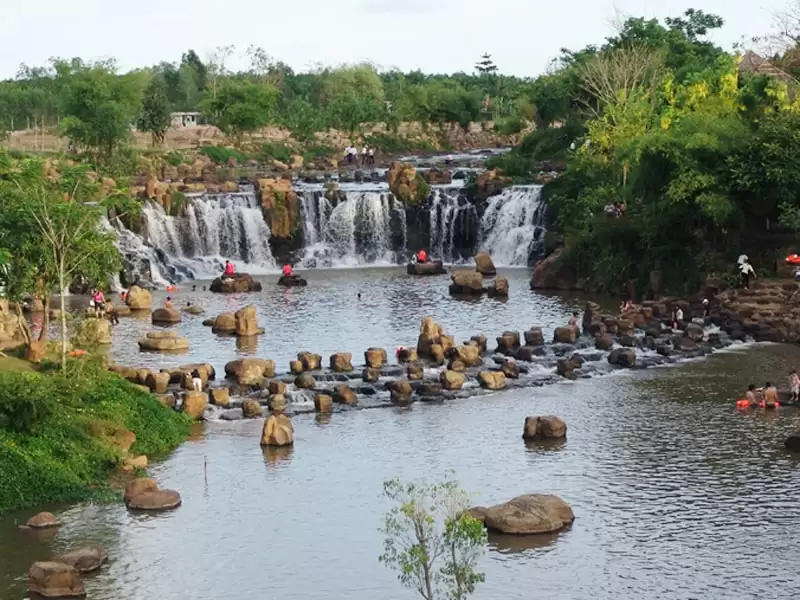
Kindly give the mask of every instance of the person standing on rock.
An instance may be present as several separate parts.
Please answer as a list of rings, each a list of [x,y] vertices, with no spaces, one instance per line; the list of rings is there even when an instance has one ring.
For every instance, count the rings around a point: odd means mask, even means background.
[[[366,144],[362,147],[361,160],[361,165],[365,167],[368,163],[368,149],[366,145]]]
[[[368,147],[368,165],[370,166],[374,166],[375,164],[375,158],[374,149],[370,147],[369,149]]]
[[[106,304],[105,298],[103,293],[100,289],[96,289],[93,294],[92,299],[94,303],[95,315],[98,318],[104,318],[106,310],[105,304]]]
[[[225,265],[224,272],[223,276],[227,278],[233,278],[235,272],[235,268],[233,264],[229,261],[226,260]]]
[[[751,278],[755,279],[757,276],[752,266],[749,262],[749,260],[746,256],[739,266],[741,278],[741,283],[743,288],[749,289],[750,282]]]
[[[790,400],[792,402],[797,402],[800,397],[800,377],[797,373],[795,369],[790,370],[789,380],[790,392],[791,393]]]

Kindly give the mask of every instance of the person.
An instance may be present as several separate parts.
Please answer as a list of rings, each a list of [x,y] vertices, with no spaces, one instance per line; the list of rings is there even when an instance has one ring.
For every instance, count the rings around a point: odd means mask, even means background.
[[[710,313],[710,304],[708,299],[707,298],[703,298],[702,302],[703,310],[703,314],[704,318],[708,317]]]
[[[754,384],[750,384],[748,387],[748,390],[745,395],[745,399],[749,402],[749,407],[754,407],[758,406],[758,400],[756,397],[756,388]]]
[[[119,324],[119,317],[117,312],[113,305],[109,300],[105,304],[105,315],[113,325]]]
[[[681,329],[683,322],[683,317],[684,317],[682,309],[680,307],[676,307],[673,311],[672,316],[672,329]]]
[[[202,392],[203,386],[203,382],[198,370],[195,369],[191,374],[192,389],[196,392]]]
[[[368,165],[370,166],[374,166],[375,162],[375,158],[374,149],[370,147],[369,149],[368,147]]]
[[[795,281],[800,281],[800,266],[796,268],[794,276]]]
[[[96,289],[93,294],[92,298],[94,303],[95,312],[96,318],[102,318],[105,314],[106,310],[105,305],[106,301],[103,293],[100,289]]]
[[[757,276],[752,266],[749,262],[749,260],[746,256],[739,266],[741,278],[741,283],[743,288],[749,289],[750,282],[751,278],[756,278]]]
[[[571,327],[576,327],[578,322],[579,313],[577,312],[573,312],[572,315],[569,320],[568,325]]]
[[[354,145],[350,147],[350,153],[349,162],[354,165],[356,165],[357,161],[357,149]]]
[[[453,162],[453,155],[449,154],[446,158],[445,161],[445,165],[449,167]]]
[[[417,261],[420,263],[425,263],[428,261],[428,257],[426,252],[424,249],[420,249],[417,254]]]
[[[350,153],[351,148],[349,144],[345,147],[344,154],[344,159],[348,164],[351,160],[351,151]]]
[[[224,277],[228,278],[232,278],[234,276],[235,270],[234,266],[231,262],[226,260],[224,270]]]
[[[290,264],[285,264],[283,267],[282,271],[283,277],[294,277],[294,274],[292,268]]]
[[[632,306],[632,304],[630,300],[626,300],[621,302],[620,307],[620,311],[621,313],[625,313],[631,310]]]
[[[165,300],[164,307],[165,308],[169,309],[173,308],[172,300],[170,296],[167,296]]]
[[[127,299],[127,290],[125,290],[123,289],[120,293],[120,297],[123,303],[125,303]]]
[[[766,382],[764,389],[764,405],[763,405],[765,409],[775,409],[778,405],[778,395],[777,390],[770,382]]]
[[[795,369],[791,369],[789,377],[789,385],[791,394],[790,399],[791,402],[797,402],[800,397],[800,377],[797,373]]]
[[[367,164],[368,149],[366,145],[366,144],[362,147],[361,160],[361,165],[365,167],[368,163]]]
[[[195,292],[197,287],[196,285],[192,285],[192,292]]]

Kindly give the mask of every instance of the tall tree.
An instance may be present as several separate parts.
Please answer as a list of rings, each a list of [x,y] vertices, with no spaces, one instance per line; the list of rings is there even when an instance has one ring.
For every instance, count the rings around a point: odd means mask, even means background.
[[[201,106],[203,113],[224,132],[240,141],[242,136],[247,133],[253,132],[273,122],[275,108],[277,104],[278,91],[274,88],[243,79],[237,80],[231,79],[225,81],[219,88],[215,96],[207,96]]]
[[[165,80],[161,74],[155,74],[144,92],[142,100],[142,107],[137,122],[137,128],[141,131],[150,133],[153,146],[162,146],[165,135],[170,125],[170,108],[167,96],[167,88]]]

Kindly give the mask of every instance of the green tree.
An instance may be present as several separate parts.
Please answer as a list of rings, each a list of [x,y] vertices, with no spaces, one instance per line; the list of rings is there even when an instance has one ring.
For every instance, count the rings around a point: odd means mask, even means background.
[[[497,73],[498,69],[492,59],[490,54],[487,53],[482,55],[480,60],[475,64],[475,70],[481,75],[493,75]]]
[[[239,139],[246,133],[251,133],[273,122],[277,103],[278,92],[275,88],[255,83],[247,79],[230,79],[223,82],[213,97],[206,97],[201,106],[202,111],[225,133]]]
[[[384,550],[378,560],[398,572],[398,578],[403,585],[414,590],[426,600],[444,599],[463,600],[473,593],[477,584],[484,581],[484,574],[475,570],[485,547],[487,537],[483,524],[468,513],[469,495],[450,478],[441,484],[403,483],[397,479],[384,483],[384,496],[396,505],[386,515],[382,531],[385,535]]]
[[[107,157],[111,156],[117,146],[130,138],[132,125],[140,109],[143,78],[142,74],[133,72],[122,76],[117,75],[114,63],[110,61],[92,64],[73,73],[64,91],[64,117],[61,121],[61,133],[83,147],[94,149]]]
[[[141,111],[137,121],[137,128],[141,131],[150,133],[153,146],[162,146],[165,135],[170,125],[170,108],[167,96],[167,86],[163,77],[158,74],[153,76],[150,83],[144,92]]]

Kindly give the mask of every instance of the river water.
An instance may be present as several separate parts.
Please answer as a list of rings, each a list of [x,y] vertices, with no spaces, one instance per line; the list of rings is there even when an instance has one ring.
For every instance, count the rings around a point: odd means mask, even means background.
[[[439,481],[450,468],[481,505],[532,492],[556,493],[572,505],[577,518],[570,531],[542,538],[493,538],[480,566],[487,577],[474,596],[479,599],[548,597],[562,600],[611,599],[726,600],[794,597],[797,593],[800,515],[798,461],[783,451],[782,440],[800,425],[800,412],[784,408],[776,414],[738,414],[731,404],[747,383],[773,378],[782,383],[788,367],[800,361],[800,351],[788,345],[737,346],[702,360],[664,368],[618,372],[607,376],[412,408],[354,411],[320,419],[311,414],[295,416],[295,449],[264,453],[258,446],[261,421],[213,422],[200,427],[193,438],[150,471],[163,485],[180,490],[185,504],[175,512],[154,516],[131,515],[120,505],[59,507],[63,528],[40,537],[15,529],[32,511],[0,519],[0,583],[1,597],[15,600],[25,597],[25,574],[31,562],[90,542],[103,545],[112,559],[108,567],[86,581],[91,600],[150,599],[237,600],[278,596],[288,599],[404,600],[414,598],[377,559],[383,543],[378,528],[388,506],[380,496],[382,482],[395,476]],[[582,299],[539,296],[527,290],[525,272],[511,273],[511,298],[506,302],[455,303],[446,296],[446,277],[408,281],[394,270],[314,273],[306,290],[264,291],[260,309],[268,333],[259,341],[258,354],[286,363],[297,349],[362,351],[369,345],[413,344],[421,315],[433,315],[458,336],[561,323]],[[556,414],[568,421],[568,440],[557,448],[525,444],[520,438],[525,415]],[[209,360],[219,367],[236,354],[235,341],[214,339],[210,331],[186,321],[180,327],[194,343],[190,358]],[[123,319],[115,352],[128,359],[140,358],[132,349],[143,323]],[[216,297],[213,309],[237,299]],[[150,354],[138,363],[157,365]]]

